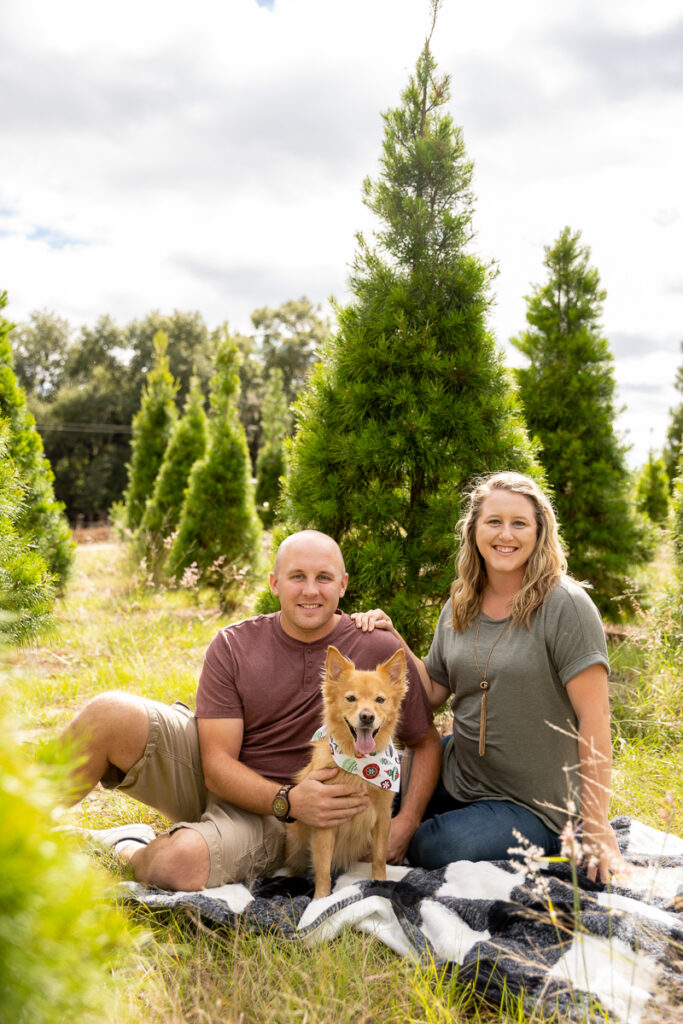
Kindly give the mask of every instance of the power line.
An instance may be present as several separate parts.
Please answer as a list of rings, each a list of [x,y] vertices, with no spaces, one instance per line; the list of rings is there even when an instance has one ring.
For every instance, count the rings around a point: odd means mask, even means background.
[[[49,423],[47,424],[35,424],[39,432],[54,431],[92,433],[101,433],[132,434],[132,426],[128,425],[124,425],[103,423]]]

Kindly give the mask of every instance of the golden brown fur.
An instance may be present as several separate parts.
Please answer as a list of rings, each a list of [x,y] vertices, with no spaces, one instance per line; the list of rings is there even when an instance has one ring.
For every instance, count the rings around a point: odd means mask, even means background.
[[[380,752],[388,746],[397,725],[400,705],[407,688],[405,652],[401,649],[373,671],[360,671],[334,647],[330,646],[327,653],[323,686],[323,703],[326,737],[314,742],[311,763],[296,776],[299,783],[311,772],[336,766],[332,758],[327,737],[332,736],[346,755],[351,758],[358,756],[352,730],[367,737],[368,729],[375,740],[375,751]],[[300,873],[309,866],[311,857],[315,874],[315,899],[330,894],[331,870],[345,870],[353,862],[364,856],[370,846],[372,853],[372,878],[380,880],[386,879],[386,861],[394,793],[346,772],[340,768],[337,775],[328,781],[332,784],[353,782],[364,788],[371,801],[367,808],[339,827],[323,829],[296,822],[287,826],[287,864],[293,870]]]

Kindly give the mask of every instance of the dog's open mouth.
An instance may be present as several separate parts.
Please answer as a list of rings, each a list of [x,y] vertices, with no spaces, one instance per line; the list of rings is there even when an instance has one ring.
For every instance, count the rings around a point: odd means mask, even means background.
[[[375,749],[375,737],[379,731],[379,727],[373,731],[369,728],[354,728],[345,717],[345,721],[353,737],[357,755],[362,757],[367,756],[373,753]]]

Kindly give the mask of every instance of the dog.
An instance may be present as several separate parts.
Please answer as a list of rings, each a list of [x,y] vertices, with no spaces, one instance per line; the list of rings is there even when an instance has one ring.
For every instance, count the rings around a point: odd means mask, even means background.
[[[386,880],[386,863],[393,798],[399,787],[399,762],[391,740],[398,723],[400,706],[407,689],[405,652],[401,648],[373,671],[356,670],[354,663],[343,656],[334,646],[330,645],[327,652],[322,686],[323,700],[323,728],[314,736],[311,761],[295,778],[300,783],[310,772],[339,766],[340,772],[328,781],[333,784],[362,780],[370,801],[368,807],[338,827],[318,828],[297,821],[287,826],[286,846],[287,866],[295,873],[303,873],[312,863],[315,876],[314,898],[320,898],[331,893],[331,870],[346,870],[350,864],[364,856],[370,846],[372,854],[372,879]]]

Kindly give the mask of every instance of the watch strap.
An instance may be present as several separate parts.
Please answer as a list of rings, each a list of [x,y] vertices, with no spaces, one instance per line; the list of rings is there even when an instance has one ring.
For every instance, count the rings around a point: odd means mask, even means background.
[[[288,794],[295,784],[291,783],[282,785],[276,794],[272,804],[273,813],[278,820],[291,823],[297,820],[289,815],[289,801]]]

